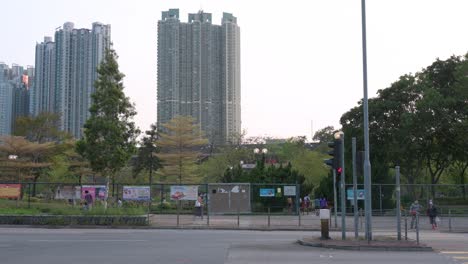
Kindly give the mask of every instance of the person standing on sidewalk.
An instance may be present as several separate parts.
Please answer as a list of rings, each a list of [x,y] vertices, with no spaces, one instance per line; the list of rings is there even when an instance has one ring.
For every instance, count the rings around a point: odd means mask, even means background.
[[[198,197],[195,203],[194,214],[194,221],[197,216],[201,217],[202,220],[203,218],[203,201],[202,196],[198,196]]]
[[[427,210],[427,214],[429,217],[431,225],[433,230],[437,229],[437,220],[436,222],[437,216],[438,214],[437,209],[433,203],[432,202],[429,204],[429,208]]]
[[[311,203],[310,197],[308,193],[304,198],[305,208],[305,209],[307,213],[308,214],[309,214],[309,210]]]
[[[411,225],[410,229],[411,229],[415,228],[418,223],[416,223],[417,214],[418,215],[420,214],[421,206],[418,201],[419,200],[415,200],[411,205],[409,210],[411,215]]]

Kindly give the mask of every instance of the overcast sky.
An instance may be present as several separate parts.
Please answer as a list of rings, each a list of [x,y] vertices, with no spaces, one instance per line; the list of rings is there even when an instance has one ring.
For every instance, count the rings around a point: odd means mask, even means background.
[[[75,22],[75,28],[91,28],[91,24],[96,21],[112,25],[111,37],[119,57],[120,70],[127,76],[124,80],[127,94],[136,105],[138,113],[135,121],[142,130],[148,129],[150,124],[156,121],[157,56],[157,22],[161,16],[161,12],[171,8],[180,8],[180,20],[186,23],[188,13],[195,13],[200,9],[213,14],[213,24],[220,24],[222,12],[234,13],[241,29],[241,54],[242,128],[247,131],[247,136],[259,136],[286,137],[306,135],[310,138],[311,128],[315,131],[328,125],[338,126],[340,116],[354,106],[363,97],[362,78],[361,0],[248,1],[238,0],[188,0],[184,1],[128,0],[24,0],[20,1],[2,1],[1,7],[0,46],[0,61],[9,64],[34,65],[35,44],[42,41],[44,36],[53,36],[55,29],[67,21]],[[369,97],[374,97],[379,89],[386,88],[403,74],[416,72],[427,66],[437,58],[445,59],[452,55],[464,55],[468,50],[468,0],[367,0],[367,28]]]

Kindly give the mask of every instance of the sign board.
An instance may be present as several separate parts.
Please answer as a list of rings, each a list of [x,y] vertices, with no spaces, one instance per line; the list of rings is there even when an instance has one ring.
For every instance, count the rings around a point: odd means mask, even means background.
[[[273,188],[261,188],[260,191],[260,197],[274,197],[275,195],[275,189]]]
[[[365,198],[365,190],[363,189],[357,189],[357,200],[364,200]],[[353,189],[347,189],[347,200],[354,200],[354,193]]]
[[[19,184],[0,184],[0,198],[16,198],[20,197],[21,189],[21,185]]]
[[[189,200],[196,201],[198,197],[198,186],[192,185],[187,185],[185,186],[171,186],[170,196],[171,200]]]
[[[148,186],[123,186],[123,200],[129,200],[144,201],[148,201],[151,199],[150,196],[150,187]]]
[[[71,199],[75,200],[76,199],[80,199],[81,191],[81,186],[62,186],[58,187],[55,193],[55,199],[62,199],[66,200]]]
[[[83,185],[81,189],[81,199],[83,199],[84,200],[87,193],[88,195],[88,192],[91,196],[93,201],[98,200],[104,200],[106,195],[106,186],[104,185]]]
[[[296,186],[284,186],[284,195],[287,196],[296,196]]]

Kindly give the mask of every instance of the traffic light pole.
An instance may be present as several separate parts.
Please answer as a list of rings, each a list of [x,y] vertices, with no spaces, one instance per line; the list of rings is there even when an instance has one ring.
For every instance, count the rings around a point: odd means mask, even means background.
[[[334,204],[334,223],[336,229],[337,227],[337,203],[338,205],[337,198],[336,181],[336,171],[333,167],[332,169],[333,175],[333,186]]]
[[[344,134],[342,131],[340,134],[341,145],[340,149],[341,163],[341,171],[340,186],[341,206],[341,212],[342,240],[346,240],[346,204],[345,183],[345,172],[344,151]]]

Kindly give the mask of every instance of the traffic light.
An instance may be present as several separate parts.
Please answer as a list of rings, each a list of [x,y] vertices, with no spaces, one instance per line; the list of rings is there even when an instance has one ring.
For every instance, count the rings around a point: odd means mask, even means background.
[[[342,145],[340,139],[336,139],[332,142],[328,142],[328,147],[332,149],[328,152],[329,155],[334,157],[324,161],[324,163],[331,167],[333,169],[337,170],[338,173],[341,173],[341,149]]]

